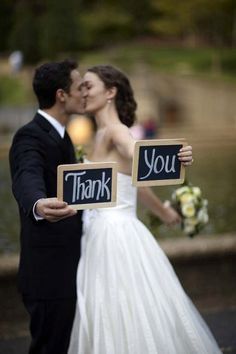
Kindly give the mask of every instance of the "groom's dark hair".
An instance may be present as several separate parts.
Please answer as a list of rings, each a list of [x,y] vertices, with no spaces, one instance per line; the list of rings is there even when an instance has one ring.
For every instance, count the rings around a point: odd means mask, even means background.
[[[77,69],[78,65],[76,61],[68,59],[60,62],[54,62],[46,63],[40,66],[35,70],[35,74],[33,80],[33,88],[38,100],[40,109],[44,109],[51,108],[55,104],[56,96],[56,91],[59,89],[63,89],[64,91],[69,93],[72,81],[70,75],[72,70]]]

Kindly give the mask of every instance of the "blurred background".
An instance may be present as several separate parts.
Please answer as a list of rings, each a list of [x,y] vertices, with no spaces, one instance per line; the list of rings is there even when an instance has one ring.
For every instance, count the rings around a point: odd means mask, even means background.
[[[1,0],[0,5],[0,111],[0,280],[1,289],[0,301],[5,320],[0,323],[1,343],[8,346],[10,338],[22,338],[23,347],[28,337],[26,316],[17,296],[15,285],[15,277],[18,259],[19,243],[19,224],[16,204],[12,196],[8,160],[8,151],[13,135],[18,128],[32,119],[37,106],[31,87],[32,76],[37,65],[50,60],[61,60],[69,57],[78,60],[82,75],[91,64],[114,64],[128,74],[133,87],[138,105],[137,123],[132,129],[136,138],[186,138],[194,149],[194,165],[187,170],[187,178],[192,184],[200,187],[209,204],[209,222],[201,233],[193,239],[185,237],[180,228],[171,229],[162,225],[147,212],[139,208],[139,216],[151,230],[170,258],[181,281],[192,299],[207,319],[225,352],[233,353],[236,346],[234,328],[236,328],[236,275],[235,270],[236,248],[236,185],[235,181],[236,167],[236,0],[181,0],[177,3],[173,0],[119,0],[95,0],[91,1],[73,0]],[[73,117],[68,129],[75,145],[83,145],[89,150],[93,135],[93,127],[88,117]],[[156,192],[163,200],[170,199],[174,187],[155,187]],[[12,353],[8,347],[3,353]],[[222,330],[225,325],[228,331]]]

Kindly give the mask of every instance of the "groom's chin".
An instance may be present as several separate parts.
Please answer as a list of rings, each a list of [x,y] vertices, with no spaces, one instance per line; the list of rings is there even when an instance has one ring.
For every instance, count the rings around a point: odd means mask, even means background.
[[[77,112],[78,115],[84,115],[86,112],[85,107],[80,107]]]

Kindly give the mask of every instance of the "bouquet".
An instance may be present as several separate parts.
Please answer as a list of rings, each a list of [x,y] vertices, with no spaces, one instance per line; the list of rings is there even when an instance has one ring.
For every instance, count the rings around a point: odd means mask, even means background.
[[[172,203],[173,207],[177,210],[182,217],[182,229],[184,233],[191,237],[199,233],[200,230],[207,224],[209,219],[207,205],[208,207],[208,201],[202,197],[202,193],[199,187],[190,185],[186,185],[176,189],[172,194],[171,199],[172,197]]]
[[[76,160],[78,163],[82,163],[84,162],[84,158],[86,155],[86,153],[85,153],[83,145],[79,145],[75,147],[75,152]]]

